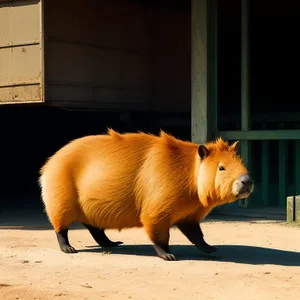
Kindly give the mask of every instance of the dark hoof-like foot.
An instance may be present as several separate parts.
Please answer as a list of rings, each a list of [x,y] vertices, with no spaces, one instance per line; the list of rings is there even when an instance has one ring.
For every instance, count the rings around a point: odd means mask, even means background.
[[[71,254],[73,253],[77,253],[77,252],[74,247],[66,245],[62,245],[64,246],[61,246],[61,250],[65,253]]]
[[[176,258],[173,254],[169,253],[164,253],[166,254],[161,254],[159,257],[166,261],[176,261]]]
[[[105,247],[116,247],[122,244],[124,243],[120,241],[115,242],[111,241],[106,235],[104,231],[104,229],[101,229],[87,224],[83,224],[89,231],[92,236],[94,239],[98,244],[100,246],[104,248]]]
[[[56,233],[59,245],[60,248],[62,252],[67,253],[77,253],[77,252],[70,244],[68,238],[68,229],[64,229],[59,232]]]
[[[158,256],[159,257],[164,260],[167,261],[175,261],[176,259],[176,257],[171,253],[168,244],[162,245],[156,242],[154,242],[154,248]]]
[[[124,243],[120,241],[115,242],[109,241],[111,242],[99,243],[100,246],[104,248],[107,247],[116,247]]]

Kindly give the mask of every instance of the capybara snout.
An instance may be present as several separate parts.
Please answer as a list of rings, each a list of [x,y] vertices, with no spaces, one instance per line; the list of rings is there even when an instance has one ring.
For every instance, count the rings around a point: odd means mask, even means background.
[[[125,228],[143,227],[154,247],[158,256],[165,260],[175,260],[175,256],[171,253],[169,246],[170,228],[175,225],[199,250],[209,254],[217,249],[206,243],[199,223],[216,206],[235,201],[248,196],[253,190],[253,181],[237,152],[239,142],[230,145],[221,139],[201,145],[186,141],[182,141],[163,132],[158,136],[142,133],[131,133],[121,134],[109,129],[108,134],[83,137],[70,142],[55,153],[41,169],[40,185],[42,190],[42,197],[48,217],[56,233],[60,249],[66,253],[76,253],[75,249],[69,244],[68,229],[74,221],[80,222],[87,228],[94,239],[101,247],[115,247],[121,245],[120,241],[112,241],[106,236],[105,229],[121,230]]]
[[[233,190],[236,195],[236,197],[241,198],[245,198],[253,191],[254,187],[254,183],[252,178],[249,174],[245,174],[241,176],[234,182]]]

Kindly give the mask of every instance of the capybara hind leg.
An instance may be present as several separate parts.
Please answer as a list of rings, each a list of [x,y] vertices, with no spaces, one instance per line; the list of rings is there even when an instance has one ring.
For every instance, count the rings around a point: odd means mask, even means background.
[[[60,249],[65,253],[76,253],[77,251],[70,245],[68,237],[68,231],[69,227],[75,220],[75,218],[71,212],[63,211],[65,212],[55,215],[54,215],[48,211],[48,214],[50,221],[52,224],[56,234]]]
[[[68,230],[69,226],[73,223],[73,218],[70,218],[72,214],[67,214],[69,215],[63,214],[65,215],[59,215],[52,219],[50,216],[50,220],[52,223],[56,234],[60,249],[65,253],[76,253],[77,251],[70,245],[68,237]]]
[[[123,242],[119,241],[115,242],[111,241],[106,235],[103,229],[100,229],[84,223],[82,224],[87,228],[94,239],[101,247],[115,247],[121,244],[123,244]]]
[[[68,238],[68,230],[72,223],[76,220],[80,210],[77,203],[77,194],[72,181],[64,172],[64,168],[58,169],[50,169],[48,173],[44,174],[41,179],[42,191],[42,197],[48,217],[55,231],[60,249],[66,253],[76,253],[75,249],[70,244]]]
[[[73,211],[72,210],[62,209],[61,206],[57,205],[56,206],[52,206],[47,210],[49,219],[53,226],[54,230],[56,234],[60,249],[65,253],[76,253],[76,250],[70,245],[68,237],[68,230],[71,225],[75,219],[76,219]]]
[[[59,245],[61,250],[65,253],[74,253],[78,252],[70,245],[68,238],[68,229],[64,229],[59,232],[56,233]]]
[[[169,248],[169,224],[165,221],[163,221],[159,223],[143,223],[145,230],[153,244],[155,250],[158,256],[163,259],[167,261],[175,261],[176,259],[174,255],[171,252]]]
[[[182,221],[177,224],[177,226],[184,235],[188,238],[190,242],[194,244],[197,248],[205,253],[209,254],[214,252],[218,250],[214,247],[206,243],[203,237],[203,233],[200,226],[197,222],[189,221]]]

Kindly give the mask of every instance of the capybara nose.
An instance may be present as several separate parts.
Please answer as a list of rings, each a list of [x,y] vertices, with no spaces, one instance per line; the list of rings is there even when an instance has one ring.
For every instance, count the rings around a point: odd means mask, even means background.
[[[240,184],[240,189],[239,193],[248,192],[252,192],[253,188],[253,181],[252,177],[248,174],[243,174],[245,175],[240,176],[238,180],[239,180]]]

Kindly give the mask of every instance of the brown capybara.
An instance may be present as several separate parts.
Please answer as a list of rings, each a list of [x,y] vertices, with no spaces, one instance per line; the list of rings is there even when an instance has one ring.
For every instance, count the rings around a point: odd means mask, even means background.
[[[113,242],[105,234],[104,229],[121,229],[143,226],[153,244],[158,256],[166,260],[176,260],[169,248],[169,231],[172,226],[176,225],[187,238],[200,250],[206,253],[213,253],[217,248],[206,244],[199,223],[215,206],[235,201],[248,196],[253,190],[253,181],[237,153],[239,141],[230,145],[220,138],[213,142],[199,145],[191,142],[178,140],[162,131],[160,136],[143,133],[132,133],[120,134],[110,129],[107,135],[95,135],[76,139],[63,147],[50,158],[42,168],[39,181],[42,192],[42,197],[48,217],[55,230],[60,248],[64,253],[75,253],[76,251],[70,244],[68,238],[68,228],[76,220],[80,222],[88,229],[95,240],[101,247],[110,247],[122,244],[122,242]]]

